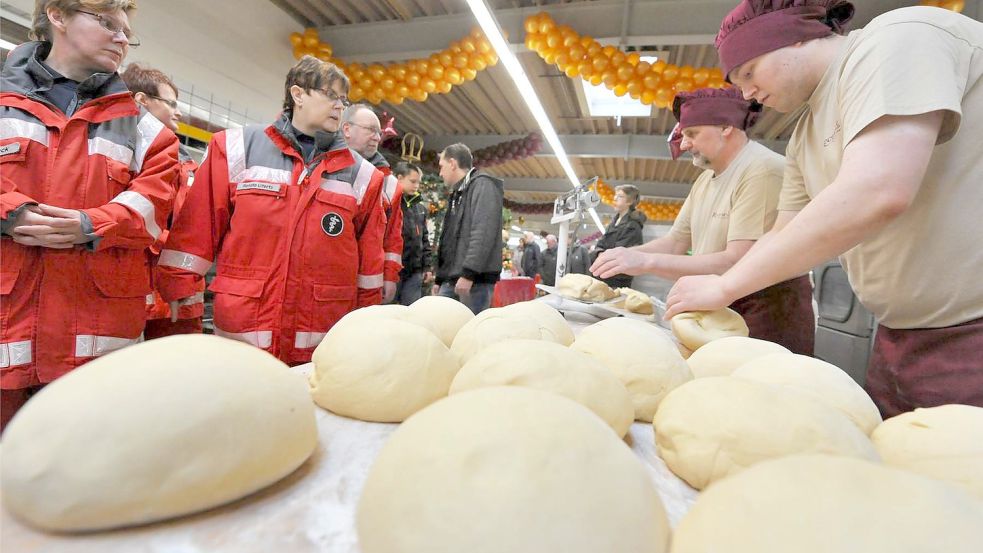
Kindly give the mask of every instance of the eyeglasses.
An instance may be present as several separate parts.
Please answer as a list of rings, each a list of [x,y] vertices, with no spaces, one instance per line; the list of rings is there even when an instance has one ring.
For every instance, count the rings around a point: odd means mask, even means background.
[[[364,129],[368,131],[372,134],[381,136],[382,132],[380,128],[372,126],[368,126],[352,122],[348,122],[352,125],[357,126]]]
[[[172,100],[163,98],[159,96],[148,94],[146,94],[147,97],[155,99],[160,101],[164,103],[172,109],[178,109],[178,104],[177,100]]]
[[[351,104],[348,98],[344,96],[340,96],[330,89],[316,89],[326,95],[330,101],[335,102],[340,102],[344,107],[348,108]]]
[[[130,47],[136,47],[140,46],[140,39],[124,26],[111,19],[100,14],[81,10],[76,12],[88,15],[97,19],[101,26],[103,28],[114,36],[121,33],[126,39]]]

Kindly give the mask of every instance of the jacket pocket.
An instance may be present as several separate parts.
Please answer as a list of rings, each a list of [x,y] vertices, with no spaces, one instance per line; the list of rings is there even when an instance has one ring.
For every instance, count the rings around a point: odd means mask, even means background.
[[[26,158],[27,152],[28,140],[14,140],[6,144],[0,145],[0,164],[5,163],[23,162]]]
[[[352,286],[339,285],[319,284],[313,284],[313,291],[314,299],[319,302],[336,301],[349,301],[354,302],[356,299],[356,287]]]
[[[18,244],[14,243],[12,239],[6,238],[0,240],[0,295],[7,295],[11,293],[17,281],[25,261],[25,247]]]
[[[225,275],[216,275],[208,289],[213,292],[253,298],[261,298],[266,279],[249,279],[232,277]]]
[[[104,251],[88,253],[84,254],[87,267],[95,285],[104,296],[114,298],[121,298],[144,297],[151,292],[150,278],[150,265],[144,250],[129,250],[118,248],[111,248]]]

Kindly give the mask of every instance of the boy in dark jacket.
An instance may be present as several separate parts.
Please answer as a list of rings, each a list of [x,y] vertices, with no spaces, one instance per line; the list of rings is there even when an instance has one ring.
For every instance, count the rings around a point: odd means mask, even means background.
[[[419,168],[406,162],[399,162],[393,172],[402,190],[400,206],[402,213],[402,237],[403,241],[402,260],[402,267],[396,293],[396,302],[408,306],[421,297],[423,282],[431,278],[430,266],[431,252],[426,220],[427,206],[419,192],[420,181],[422,173]]]

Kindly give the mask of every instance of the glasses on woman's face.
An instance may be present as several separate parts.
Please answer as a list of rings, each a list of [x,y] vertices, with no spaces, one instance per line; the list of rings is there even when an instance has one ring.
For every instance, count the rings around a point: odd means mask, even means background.
[[[159,96],[147,94],[147,97],[157,100],[162,102],[172,109],[176,110],[178,108],[178,104],[177,100],[172,100],[164,98]]]
[[[351,104],[347,97],[339,95],[332,90],[327,88],[323,89],[316,89],[326,95],[329,100],[336,103],[339,102],[346,108],[350,106]]]
[[[140,46],[140,40],[132,31],[121,24],[103,15],[78,9],[77,13],[88,15],[96,19],[104,30],[108,31],[114,36],[121,34],[125,37],[130,47],[136,47]]]

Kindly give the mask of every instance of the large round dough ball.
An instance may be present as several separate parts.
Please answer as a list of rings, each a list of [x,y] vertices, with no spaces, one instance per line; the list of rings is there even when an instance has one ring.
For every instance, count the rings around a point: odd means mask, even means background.
[[[532,300],[520,302],[506,306],[504,309],[508,314],[523,318],[529,318],[538,325],[542,334],[541,338],[567,346],[573,343],[575,337],[571,328],[561,313],[554,308],[541,301]]]
[[[927,476],[957,484],[983,500],[983,408],[957,404],[952,404],[929,408],[921,408],[890,418],[877,427],[871,435],[871,439],[885,463]]]
[[[464,364],[475,354],[482,349],[492,344],[511,339],[529,339],[538,340],[543,338],[544,334],[538,323],[529,317],[521,317],[503,308],[492,308],[481,312],[462,327],[457,334],[451,347],[451,352],[457,359],[460,365]]]
[[[836,552],[881,553],[919,552],[977,553],[983,544],[983,508],[967,494],[944,484],[883,465],[850,458],[825,455],[800,455],[764,462],[714,485],[701,495],[677,527],[672,540],[671,553],[727,552],[732,553],[827,553]]]
[[[589,326],[581,331],[571,348],[588,354],[602,362],[615,374],[628,390],[634,406],[634,419],[651,423],[658,405],[669,391],[692,379],[690,369],[673,342],[664,332],[648,323],[632,319],[618,317],[604,320]]]
[[[736,377],[694,379],[672,391],[662,402],[654,419],[655,437],[661,456],[673,472],[695,488],[701,489],[720,479],[736,473],[760,461],[800,453],[827,453],[877,460],[878,456],[868,437],[841,412],[813,398],[795,391]]]
[[[868,436],[882,421],[879,411],[869,395],[844,371],[832,364],[812,357],[789,353],[777,353],[757,357],[742,365],[733,372],[733,376],[787,387],[811,396],[841,411],[856,424]],[[702,350],[713,346],[709,344]]]
[[[728,308],[724,308],[713,311],[698,311],[681,313],[673,317],[670,322],[673,333],[682,344],[694,352],[706,344],[715,340],[730,336],[749,336],[749,330],[743,318],[736,312]]]
[[[450,395],[482,387],[509,385],[535,388],[562,395],[583,405],[599,416],[622,437],[627,433],[633,419],[634,409],[628,392],[615,374],[593,357],[552,342],[533,340],[507,340],[484,348],[463,365],[451,384]]]
[[[430,318],[423,316],[420,312],[412,310],[409,307],[397,304],[367,306],[351,311],[341,318],[331,329],[329,333],[338,328],[342,328],[357,321],[370,320],[389,319],[405,321],[422,327],[431,332],[440,339],[441,330],[437,322]],[[464,306],[465,310],[471,311]]]
[[[270,354],[244,343],[202,334],[175,336],[147,341],[95,359],[46,386],[21,409],[3,433],[0,481],[4,503],[11,513],[39,528],[55,531],[97,530],[145,523],[200,511],[242,498],[283,478],[302,464],[314,450],[317,440],[314,408],[302,378]]]
[[[447,395],[449,386],[459,366],[444,344],[432,333],[417,325],[394,319],[379,318],[354,321],[332,329],[313,353],[314,370],[310,378],[314,402],[339,415],[374,422],[399,422],[436,400]]]
[[[579,404],[555,394],[521,387],[496,387],[457,394],[440,401],[409,419],[393,433],[370,470],[357,510],[357,529],[362,553],[555,553],[660,553],[668,550],[669,526],[662,504],[643,465],[600,419]]]
[[[773,354],[792,354],[789,350],[778,344],[769,341],[740,336],[731,336],[718,339],[708,343],[691,354],[687,360],[694,377],[698,378],[705,377],[730,375],[739,367],[756,358]]]
[[[442,296],[434,295],[432,296],[423,296],[411,304],[409,308],[414,317],[428,322],[442,342],[449,348],[453,343],[454,338],[462,326],[476,316],[467,306],[456,300]]]

